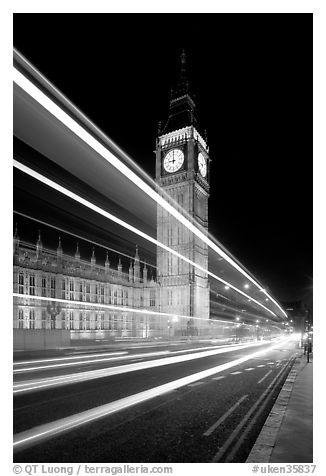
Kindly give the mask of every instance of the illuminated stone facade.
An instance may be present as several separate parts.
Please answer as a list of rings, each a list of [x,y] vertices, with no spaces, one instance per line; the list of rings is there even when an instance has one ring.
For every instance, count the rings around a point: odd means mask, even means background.
[[[13,285],[15,295],[14,308],[14,328],[29,329],[64,329],[72,331],[106,331],[107,335],[126,337],[131,336],[147,337],[162,333],[160,318],[152,315],[150,320],[145,316],[131,312],[124,312],[123,308],[156,310],[156,284],[153,279],[147,280],[148,273],[146,265],[141,266],[137,248],[133,263],[130,262],[129,270],[125,273],[120,260],[117,269],[111,268],[108,255],[104,266],[97,265],[94,250],[90,261],[82,260],[77,246],[75,256],[64,255],[60,240],[56,252],[44,248],[40,236],[35,246],[20,242],[17,229],[14,238],[14,262]]]

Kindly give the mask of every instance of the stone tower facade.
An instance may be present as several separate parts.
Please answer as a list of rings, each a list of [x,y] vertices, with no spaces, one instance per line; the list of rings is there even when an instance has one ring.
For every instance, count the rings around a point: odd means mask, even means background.
[[[195,104],[191,94],[186,76],[186,58],[183,52],[181,58],[181,73],[176,88],[171,91],[170,105],[168,118],[163,128],[159,130],[156,146],[156,181],[159,187],[159,191],[176,208],[204,233],[208,233],[209,166],[210,162],[208,144],[199,131]],[[187,325],[195,330],[201,327],[201,321],[192,319],[194,317],[209,319],[209,285],[207,273],[186,262],[162,248],[157,248],[157,277],[160,288],[161,311],[191,316]],[[204,270],[208,270],[208,246],[198,238],[165,210],[158,206],[157,215],[157,239],[161,242],[190,260],[201,266]]]

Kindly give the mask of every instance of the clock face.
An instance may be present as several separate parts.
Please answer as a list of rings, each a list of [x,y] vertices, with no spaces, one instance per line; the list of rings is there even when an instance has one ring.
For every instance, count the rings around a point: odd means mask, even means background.
[[[181,149],[172,149],[165,155],[163,164],[164,168],[167,172],[171,173],[175,172],[180,169],[184,161],[184,155]]]
[[[199,170],[203,178],[204,177],[205,177],[207,173],[207,168],[206,161],[202,153],[199,153],[198,156],[198,164]]]

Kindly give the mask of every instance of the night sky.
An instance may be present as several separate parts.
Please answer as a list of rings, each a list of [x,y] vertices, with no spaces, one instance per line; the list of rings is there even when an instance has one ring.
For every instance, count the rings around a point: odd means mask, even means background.
[[[200,126],[207,131],[211,160],[211,195],[209,203],[209,231],[281,301],[302,300],[310,304],[312,292],[312,14],[18,14],[14,14],[14,46],[83,112],[138,163],[149,175],[154,176],[155,158],[153,153],[159,122],[167,119],[170,89],[178,80],[181,49],[186,50],[188,77],[197,107]]]

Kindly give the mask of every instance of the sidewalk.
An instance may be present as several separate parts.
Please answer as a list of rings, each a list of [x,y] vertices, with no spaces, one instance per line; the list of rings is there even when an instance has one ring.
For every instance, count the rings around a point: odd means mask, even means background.
[[[248,463],[313,463],[313,372],[312,353],[310,356],[310,363],[307,363],[307,356],[302,354],[298,356],[294,365],[288,376],[278,397],[246,461]]]

